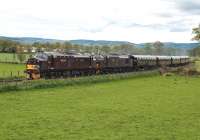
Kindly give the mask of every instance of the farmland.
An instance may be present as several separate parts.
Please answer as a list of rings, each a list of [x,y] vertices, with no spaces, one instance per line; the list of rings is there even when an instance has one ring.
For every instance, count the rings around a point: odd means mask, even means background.
[[[0,63],[0,78],[9,77],[11,77],[11,73],[12,75],[13,76],[25,76],[24,72],[25,68],[25,64],[16,64],[4,63]]]
[[[196,67],[199,72],[200,72],[200,60],[199,60],[195,62]]]
[[[42,139],[54,140],[57,139],[74,139],[78,140],[99,139],[111,139],[116,140],[121,139],[157,139],[177,139],[194,140],[199,139],[200,121],[199,117],[200,113],[200,101],[199,103],[200,93],[199,78],[174,76],[168,77],[155,76],[153,77],[144,77],[103,83],[75,86],[59,87],[47,89],[35,89],[26,91],[6,92],[0,94],[0,121],[1,125],[0,130],[0,139],[11,139],[20,140],[35,139],[33,140]]]
[[[18,54],[12,53],[0,53],[0,62],[6,62],[11,63],[9,62],[14,63],[20,63],[20,61],[17,55]],[[25,61],[29,58],[29,54],[23,54],[25,58],[24,57]]]

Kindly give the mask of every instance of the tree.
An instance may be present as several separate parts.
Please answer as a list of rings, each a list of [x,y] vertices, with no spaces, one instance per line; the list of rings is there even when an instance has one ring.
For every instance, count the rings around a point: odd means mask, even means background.
[[[157,42],[153,43],[153,47],[155,48],[155,54],[157,55],[161,55],[163,51],[164,44],[159,41],[155,41]]]
[[[146,43],[144,46],[144,53],[149,55],[152,54],[153,54],[152,45],[151,43]]]
[[[196,40],[196,41],[200,42],[200,23],[199,26],[195,28],[193,28],[192,33],[194,34],[194,38],[193,36],[192,40]],[[200,56],[200,46],[198,46],[196,47],[191,50],[190,51],[190,55],[195,56]]]
[[[100,47],[100,51],[104,54],[109,54],[111,51],[111,47],[107,45],[102,46]]]
[[[21,64],[22,63],[25,61],[26,57],[26,55],[21,53],[17,54],[17,57]]]
[[[199,26],[195,28],[193,28],[193,34],[195,34],[195,36],[191,39],[193,40],[200,41],[200,23]]]

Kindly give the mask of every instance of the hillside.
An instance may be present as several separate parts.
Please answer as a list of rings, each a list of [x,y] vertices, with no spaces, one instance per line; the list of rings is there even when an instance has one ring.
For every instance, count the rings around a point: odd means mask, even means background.
[[[166,42],[164,43],[165,47],[172,48],[178,48],[187,49],[191,49],[196,47],[200,44],[198,43],[176,43],[170,42]],[[145,43],[142,43],[140,44],[135,45],[140,48],[145,47]]]
[[[113,46],[125,44],[128,44],[135,45],[135,46],[140,48],[145,46],[145,43],[137,44],[132,43],[127,41],[118,41],[100,40],[87,40],[83,39],[73,40],[66,40],[48,39],[43,38],[27,37],[8,37],[0,36],[0,39],[4,39],[8,40],[15,41],[25,44],[33,44],[35,42],[45,43],[47,42],[51,43],[60,42],[68,41],[72,44],[81,45],[87,46],[85,45],[102,46],[104,45]],[[173,48],[177,48],[190,49],[198,46],[200,44],[198,43],[181,43],[165,42],[165,47]]]

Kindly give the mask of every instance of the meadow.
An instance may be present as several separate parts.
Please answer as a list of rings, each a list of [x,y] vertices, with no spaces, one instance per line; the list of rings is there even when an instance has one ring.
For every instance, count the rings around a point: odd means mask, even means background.
[[[25,77],[24,71],[25,69],[25,64],[18,64],[4,63],[0,63],[0,78],[12,77],[10,76],[15,77],[15,76],[18,77]]]
[[[198,61],[195,61],[195,64],[198,72],[199,71],[200,73],[200,60],[196,60]]]
[[[92,84],[79,85],[44,89],[35,89],[20,91],[4,92],[0,94],[0,125],[0,139],[9,140],[56,140],[95,140],[100,140],[104,139],[109,140],[131,140],[135,139],[144,140],[189,140],[195,140],[200,139],[200,104],[199,100],[200,96],[200,78],[196,77],[190,77],[172,76],[168,77],[158,76],[147,76],[145,77],[139,77],[130,79]]]
[[[19,58],[18,60],[17,54],[13,53],[0,53],[0,62],[15,63],[20,63]],[[25,56],[25,62],[29,57],[31,55],[27,54],[24,54]]]

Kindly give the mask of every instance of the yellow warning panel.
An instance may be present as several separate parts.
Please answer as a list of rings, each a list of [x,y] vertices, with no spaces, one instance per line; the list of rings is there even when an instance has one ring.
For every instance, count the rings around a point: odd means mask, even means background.
[[[27,69],[30,70],[37,70],[38,68],[38,66],[36,65],[27,65]]]

